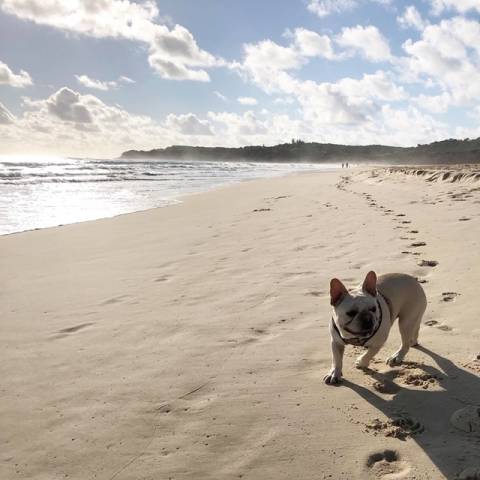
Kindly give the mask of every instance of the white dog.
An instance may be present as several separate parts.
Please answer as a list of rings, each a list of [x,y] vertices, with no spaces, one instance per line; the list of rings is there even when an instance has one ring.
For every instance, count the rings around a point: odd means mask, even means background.
[[[400,348],[386,360],[390,366],[401,364],[410,347],[417,344],[421,320],[427,305],[426,297],[423,289],[415,278],[406,274],[393,273],[380,276],[377,280],[376,272],[370,271],[366,276],[362,286],[349,293],[341,281],[335,278],[330,281],[330,295],[333,308],[333,314],[330,325],[331,341],[333,359],[331,371],[323,378],[327,384],[338,384],[341,380],[344,349],[347,344],[366,347],[367,351],[356,360],[356,367],[361,368],[366,368],[374,356],[386,342],[391,326],[397,317],[399,321],[399,326],[402,342]]]

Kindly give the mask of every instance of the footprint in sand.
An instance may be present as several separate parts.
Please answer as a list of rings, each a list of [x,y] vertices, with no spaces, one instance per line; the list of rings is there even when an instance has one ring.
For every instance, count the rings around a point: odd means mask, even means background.
[[[461,295],[455,292],[443,292],[442,295],[442,300],[445,302],[450,302],[454,300],[455,300],[456,297]]]
[[[92,325],[94,325],[94,322],[89,322],[70,327],[64,328],[60,330],[51,336],[51,339],[59,339],[67,337],[79,331]]]
[[[121,302],[122,300],[129,297],[129,295],[122,295],[117,297],[116,297],[103,301],[100,305],[104,306]]]
[[[169,280],[171,278],[167,275],[159,277],[154,280],[156,282],[165,282]]]
[[[424,242],[420,241],[421,242],[412,242],[414,243],[410,244],[410,247],[420,247],[428,245]]]
[[[443,331],[452,331],[452,328],[447,325],[443,325],[439,324],[439,322],[435,320],[430,320],[423,323],[428,326],[437,328]]]
[[[405,478],[409,473],[411,469],[407,462],[401,461],[399,453],[396,450],[386,450],[370,454],[367,458],[366,463],[367,468],[378,478],[394,478],[398,479]]]
[[[66,334],[74,333],[89,326],[93,325],[93,322],[87,322],[89,323],[85,323],[70,327],[65,328],[58,331],[58,333],[63,334],[67,333]]]
[[[383,421],[377,418],[376,418],[371,422],[365,425],[366,431],[375,435],[383,434],[384,436],[396,438],[400,440],[405,440],[410,437],[420,434],[424,431],[424,427],[421,423],[410,417],[405,415],[399,415],[394,418]]]
[[[452,327],[451,327],[447,325],[441,325],[437,327],[439,329],[443,331],[452,331]]]
[[[417,230],[410,230],[408,233],[414,234],[418,234],[420,232]]]
[[[418,264],[418,266],[424,267],[426,266],[431,267],[435,267],[437,266],[439,262],[434,260],[421,260]]]
[[[434,387],[438,386],[440,377],[436,375],[430,374],[419,369],[413,370],[409,369],[407,370],[402,370],[397,372],[396,376],[403,384],[411,386],[420,387],[425,390]]]

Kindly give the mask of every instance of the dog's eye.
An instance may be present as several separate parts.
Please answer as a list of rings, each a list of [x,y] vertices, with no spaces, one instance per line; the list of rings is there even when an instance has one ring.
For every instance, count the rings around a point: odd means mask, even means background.
[[[358,312],[355,310],[350,310],[352,311],[348,311],[347,314],[348,316],[352,318],[356,316]]]
[[[375,306],[374,306],[370,308],[370,311],[374,313],[377,311],[377,307]]]

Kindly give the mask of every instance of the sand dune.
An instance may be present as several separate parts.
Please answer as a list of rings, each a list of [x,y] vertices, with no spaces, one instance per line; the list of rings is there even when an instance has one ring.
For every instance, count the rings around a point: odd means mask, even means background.
[[[1,323],[0,478],[10,479],[254,479],[429,479],[480,478],[480,440],[476,415],[480,406],[480,325],[478,317],[480,202],[475,182],[426,181],[439,173],[417,174],[402,169],[300,174],[249,182],[186,198],[181,205],[91,222],[0,237]],[[358,284],[370,268],[380,274],[399,270],[419,277],[430,301],[420,333],[421,348],[409,350],[404,366],[390,368],[384,361],[400,341],[396,326],[368,372],[354,369],[353,362],[360,349],[354,346],[346,351],[343,385],[334,388],[321,381],[330,364],[328,283],[333,275],[350,285]]]

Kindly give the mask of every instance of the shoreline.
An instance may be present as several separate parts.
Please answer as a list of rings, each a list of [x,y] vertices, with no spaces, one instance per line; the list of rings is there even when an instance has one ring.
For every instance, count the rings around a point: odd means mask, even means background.
[[[224,183],[206,186],[200,190],[180,194],[171,198],[165,199],[166,204],[162,205],[154,206],[142,209],[129,211],[108,216],[104,216],[96,218],[52,225],[43,227],[38,227],[6,233],[0,233],[0,237],[41,230],[62,227],[82,223],[95,221],[143,212],[160,208],[164,208],[176,205],[182,203],[185,199],[192,195],[204,194],[215,190],[232,186],[246,182],[284,177],[286,176],[305,173],[322,172],[336,171],[339,167],[330,165],[323,169],[317,169],[285,172],[285,173],[276,175],[246,178],[235,178],[231,181],[227,181]]]
[[[360,478],[452,479],[468,468],[478,468],[478,431],[464,432],[450,423],[450,416],[467,405],[478,405],[480,328],[476,314],[480,268],[473,252],[477,251],[480,220],[477,187],[467,182],[427,182],[421,177],[360,168],[258,179],[187,196],[181,204],[64,226],[0,236],[0,282],[2,289],[0,336],[0,372],[3,382],[0,410],[1,477],[43,479],[64,476],[77,480],[95,476],[100,479],[173,478],[178,480],[221,479]],[[367,373],[353,367],[358,348],[346,349],[343,384],[339,388],[326,386],[322,379],[330,365],[328,280],[337,276],[349,287],[360,283],[369,269],[381,274],[398,270],[421,278],[429,303],[420,331],[421,349],[410,349],[403,367],[388,368],[384,359],[399,345],[397,325]]]
[[[372,164],[370,165],[355,165],[345,169],[331,166],[324,170],[314,170],[296,171],[288,172],[282,175],[267,177],[262,177],[242,179],[213,186],[204,190],[182,194],[177,197],[170,199],[168,204],[136,210],[109,216],[75,222],[35,228],[0,234],[0,237],[15,235],[49,229],[55,229],[66,226],[86,223],[115,218],[133,214],[171,207],[182,203],[191,196],[207,194],[213,191],[230,187],[247,182],[252,182],[305,174],[338,172],[346,174],[352,172],[356,173],[364,171],[375,171],[380,170],[387,173],[422,177],[427,182],[472,182],[480,181],[480,165],[462,164],[414,165]],[[475,169],[474,173],[467,171]]]

